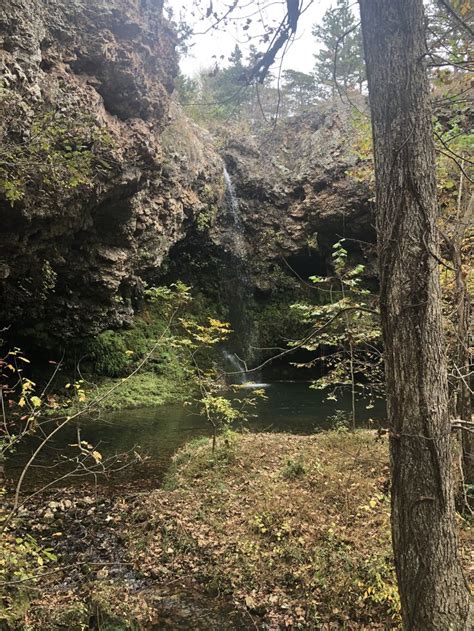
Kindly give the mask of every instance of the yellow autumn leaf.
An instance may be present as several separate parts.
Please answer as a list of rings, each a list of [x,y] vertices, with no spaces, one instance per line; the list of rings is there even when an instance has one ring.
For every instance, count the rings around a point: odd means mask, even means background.
[[[371,499],[369,502],[369,504],[371,508],[375,508],[377,504],[377,501],[375,499]]]
[[[220,328],[221,327],[226,327],[228,323],[224,323],[221,321],[213,318],[209,318],[209,324],[214,327]]]
[[[97,464],[98,463],[102,461],[102,455],[100,452],[96,451],[92,451],[92,455]]]
[[[42,402],[39,396],[32,396],[30,399],[30,400],[32,404],[35,408],[40,407]]]

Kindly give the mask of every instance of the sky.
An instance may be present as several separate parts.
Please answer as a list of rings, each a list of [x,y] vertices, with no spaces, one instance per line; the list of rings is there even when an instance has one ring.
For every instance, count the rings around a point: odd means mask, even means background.
[[[176,19],[181,14],[188,24],[194,25],[193,30],[197,33],[190,40],[189,54],[181,59],[181,71],[190,77],[197,73],[203,68],[208,68],[214,65],[216,61],[213,55],[219,58],[222,54],[227,59],[237,42],[245,54],[248,47],[246,34],[259,32],[254,18],[250,29],[246,31],[242,28],[245,24],[245,19],[235,19],[231,25],[224,29],[214,30],[204,33],[209,23],[205,22],[196,22],[191,13],[198,12],[196,0],[184,0],[178,3],[168,0],[168,6],[172,7]],[[309,6],[300,18],[296,38],[285,53],[281,69],[290,68],[305,72],[312,72],[314,64],[313,54],[317,51],[317,45],[311,31],[314,24],[320,21],[322,16],[329,7],[335,4],[336,0],[304,0],[304,7]],[[285,3],[275,0],[265,0],[268,7],[263,16],[267,22],[280,21],[286,12]],[[250,0],[241,0],[241,4],[246,6],[240,14],[234,13],[236,18],[253,14],[258,7],[257,2]],[[213,4],[214,10],[221,10],[230,4],[232,0],[214,0]],[[209,0],[201,0],[201,4],[205,9],[209,4]],[[258,45],[258,40],[253,40],[258,48],[265,50],[264,45]]]

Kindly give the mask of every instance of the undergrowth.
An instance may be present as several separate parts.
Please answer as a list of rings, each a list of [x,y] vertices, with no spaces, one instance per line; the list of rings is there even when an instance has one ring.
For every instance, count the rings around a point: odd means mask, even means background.
[[[195,611],[211,612],[208,625],[196,624],[193,629],[234,628],[213,622],[214,609],[237,612],[256,629],[309,629],[374,630],[400,628],[399,605],[390,540],[387,443],[371,431],[354,432],[329,431],[312,436],[226,432],[212,453],[210,440],[204,437],[189,443],[176,454],[166,482],[166,488],[117,498],[106,514],[118,530],[123,547],[120,556],[139,583],[113,578],[107,563],[100,570],[88,568],[83,581],[65,593],[63,575],[47,574],[40,584],[44,591],[33,591],[25,601],[20,598],[15,620],[27,621],[30,629],[90,628],[122,629],[147,629],[163,623],[163,605],[171,627],[180,616],[179,603],[189,599],[203,603]],[[469,579],[473,535],[467,520],[460,523],[460,554]],[[37,559],[45,550],[28,544],[28,564],[38,565]]]
[[[369,432],[346,433],[330,432],[312,437],[279,434],[233,435],[227,442],[222,441],[213,455],[208,440],[202,440],[189,444],[177,454],[167,481],[168,492],[157,491],[144,501],[146,533],[137,528],[130,531],[131,547],[137,563],[145,573],[149,567],[159,582],[169,576],[191,576],[212,593],[230,596],[270,628],[314,628],[323,623],[364,625],[369,628],[382,624],[396,627],[399,622],[399,605],[390,542],[387,451],[386,445]]]

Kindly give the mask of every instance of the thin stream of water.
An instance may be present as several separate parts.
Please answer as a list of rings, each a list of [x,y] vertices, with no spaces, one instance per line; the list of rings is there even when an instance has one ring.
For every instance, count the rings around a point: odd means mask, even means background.
[[[235,189],[231,178],[225,165],[223,170],[226,187],[226,195],[228,202],[228,207],[230,211],[236,226],[242,229],[242,220],[240,212],[239,202],[235,192]]]

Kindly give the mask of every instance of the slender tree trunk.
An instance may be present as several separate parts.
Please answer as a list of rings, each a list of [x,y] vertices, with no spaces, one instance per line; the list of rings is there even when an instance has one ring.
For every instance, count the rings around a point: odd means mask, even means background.
[[[454,362],[454,379],[456,380],[454,410],[456,417],[465,421],[471,421],[472,414],[471,409],[471,396],[469,382],[470,360],[469,345],[471,312],[470,299],[465,280],[465,275],[461,251],[461,243],[454,234],[453,240],[449,242],[451,260],[455,269],[455,283],[454,298],[456,306],[456,329],[457,338]],[[470,486],[474,485],[474,433],[467,431],[461,431],[462,462],[463,474],[463,483]]]
[[[350,364],[351,386],[351,402],[352,424],[352,430],[356,430],[356,405],[355,401],[356,395],[355,383],[354,362],[354,347],[351,339],[350,346]]]
[[[457,388],[455,388],[455,412],[457,417],[465,421],[471,421],[472,414],[469,376],[470,368],[470,334],[471,312],[470,298],[466,282],[466,273],[462,253],[462,245],[466,230],[472,223],[472,216],[474,209],[474,196],[467,197],[464,193],[464,176],[461,170],[459,187],[457,217],[452,239],[449,243],[451,258],[455,271],[455,287],[454,298],[457,311],[456,330],[457,334],[456,353],[454,364],[458,374],[454,375],[457,380]],[[474,485],[474,433],[465,430],[461,432],[463,483],[470,486]],[[464,168],[464,159],[460,165]]]
[[[434,147],[432,136],[428,81],[424,64],[425,44],[422,0],[359,0],[371,109],[376,173],[378,254],[381,289],[381,315],[385,350],[392,481],[392,536],[404,628],[410,631],[466,631],[471,629],[469,619],[470,595],[459,563],[451,468],[451,434],[448,413],[447,375],[441,316],[439,279],[437,259],[438,241],[435,222],[437,214]]]
[[[453,243],[453,253],[452,260],[456,270],[455,275],[455,298],[457,306],[457,336],[458,334],[456,365],[459,374],[455,375],[458,379],[456,406],[457,417],[466,421],[471,421],[472,416],[471,405],[471,396],[469,384],[470,359],[469,348],[471,313],[470,299],[465,280],[465,275],[460,247],[460,243]],[[474,433],[464,430],[461,435],[461,441],[463,461],[463,471],[464,485],[474,486]]]

